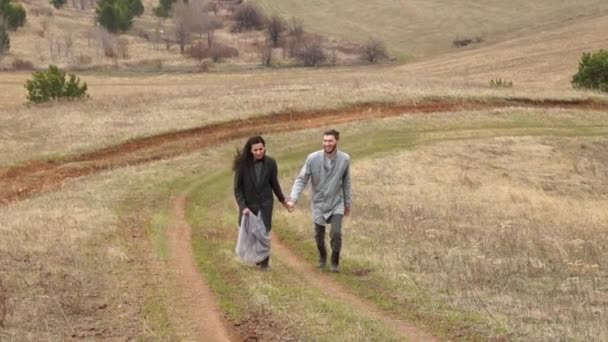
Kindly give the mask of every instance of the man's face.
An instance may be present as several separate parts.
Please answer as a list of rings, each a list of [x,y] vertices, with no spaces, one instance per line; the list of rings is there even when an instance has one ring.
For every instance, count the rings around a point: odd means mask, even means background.
[[[256,143],[258,144],[253,144],[251,147],[251,152],[254,158],[254,160],[262,160],[265,154],[265,149],[264,144],[260,143]]]
[[[326,153],[330,154],[334,152],[337,146],[337,141],[333,135],[324,135],[323,138],[323,148],[325,152]]]

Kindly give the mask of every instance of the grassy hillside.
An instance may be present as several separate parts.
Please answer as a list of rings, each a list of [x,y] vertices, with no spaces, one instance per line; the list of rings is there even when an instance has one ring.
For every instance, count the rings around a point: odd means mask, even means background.
[[[403,0],[383,1],[354,0],[346,2],[327,1],[269,0],[256,0],[266,11],[288,17],[295,16],[303,21],[307,29],[354,41],[365,41],[370,35],[382,38],[394,53],[404,56],[411,55],[417,57],[436,55],[453,49],[452,42],[455,37],[483,37],[486,43],[490,43],[544,29],[548,25],[557,25],[589,15],[594,15],[608,10],[608,2],[599,0],[584,0],[576,2],[561,0],[528,1],[522,0],[505,1],[493,0],[480,1],[470,0],[457,1],[443,0],[417,0],[407,1]]]
[[[441,79],[458,81],[462,84],[469,84],[487,85],[490,80],[500,78],[511,80],[516,87],[521,86],[540,88],[569,88],[571,78],[578,68],[578,62],[583,52],[596,51],[601,48],[608,46],[608,36],[600,33],[608,31],[608,15],[603,15],[579,21],[567,22],[560,26],[523,37],[511,39],[495,44],[481,47],[477,49],[461,50],[439,56],[400,67],[400,71],[406,72],[415,77],[429,77]]]

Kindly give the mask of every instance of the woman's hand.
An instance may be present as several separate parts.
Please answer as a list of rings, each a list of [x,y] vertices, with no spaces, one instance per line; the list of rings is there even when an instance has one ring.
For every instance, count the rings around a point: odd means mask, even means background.
[[[252,211],[248,208],[245,208],[242,212],[243,215],[249,215],[251,212]]]

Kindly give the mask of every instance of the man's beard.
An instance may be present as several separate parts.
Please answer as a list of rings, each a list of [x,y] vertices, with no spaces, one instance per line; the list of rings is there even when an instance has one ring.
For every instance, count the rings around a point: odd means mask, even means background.
[[[324,149],[325,153],[330,154],[331,154],[337,149],[337,145],[333,145],[335,146],[330,150],[328,152],[328,148],[326,146]]]

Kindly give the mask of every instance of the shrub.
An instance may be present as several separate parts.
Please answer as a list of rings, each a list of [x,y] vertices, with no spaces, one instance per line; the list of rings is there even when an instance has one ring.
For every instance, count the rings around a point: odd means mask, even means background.
[[[99,0],[96,10],[96,21],[110,32],[115,33],[119,31],[125,32],[132,26],[134,17],[143,14],[144,9],[141,0]]]
[[[59,9],[63,7],[67,2],[67,0],[50,0],[50,3],[57,9]]]
[[[266,18],[263,12],[259,8],[254,5],[250,3],[243,3],[237,7],[233,15],[233,18],[235,22],[235,26],[233,28],[234,32],[250,30],[259,30],[263,28],[266,22]]]
[[[137,17],[141,16],[144,12],[144,6],[142,2],[142,0],[127,0],[127,6],[129,10],[130,15],[134,17],[137,16]]]
[[[82,54],[77,57],[77,64],[82,66],[83,65],[89,65],[91,64],[93,60],[91,56]]]
[[[31,61],[19,59],[18,58],[13,61],[13,66],[15,70],[34,70],[34,66],[32,62]]]
[[[602,49],[594,53],[583,53],[579,62],[578,72],[573,76],[571,82],[574,88],[593,89],[608,92],[608,50]]]
[[[508,81],[504,79],[500,78],[496,79],[494,79],[489,81],[489,86],[493,88],[511,88],[513,87],[513,83],[512,81]]]
[[[186,49],[185,53],[189,57],[202,61],[204,59],[211,58],[214,62],[218,62],[224,59],[229,58],[237,57],[239,54],[236,48],[218,43],[216,43],[210,48],[205,44],[199,42]]]
[[[159,0],[159,6],[153,8],[153,11],[156,16],[163,18],[167,18],[169,17],[173,1],[174,0]]]
[[[237,49],[229,46],[223,45],[216,43],[211,48],[211,57],[214,62],[218,62],[224,59],[229,58],[237,57],[239,54]]]
[[[388,59],[388,53],[386,48],[383,42],[378,39],[370,38],[363,48],[361,55],[361,59],[369,63],[374,64],[386,59]]]
[[[15,30],[19,27],[24,26],[26,19],[26,12],[21,4],[12,4],[10,0],[0,0],[0,10],[1,18],[6,23],[6,27],[10,30]]]
[[[5,27],[0,21],[0,60],[10,49],[10,38],[8,32]]]
[[[89,97],[87,96],[87,85],[85,81],[81,86],[80,80],[76,75],[70,74],[68,79],[66,79],[66,73],[55,66],[50,64],[49,70],[33,73],[33,79],[26,81],[25,87],[28,91],[27,97],[30,102],[37,103],[41,103],[53,100],[67,99],[71,100]]]
[[[313,40],[313,41],[305,43],[299,48],[295,55],[297,60],[298,60],[306,66],[310,67],[317,66],[325,61],[327,57],[322,47],[321,42],[317,40]]]

